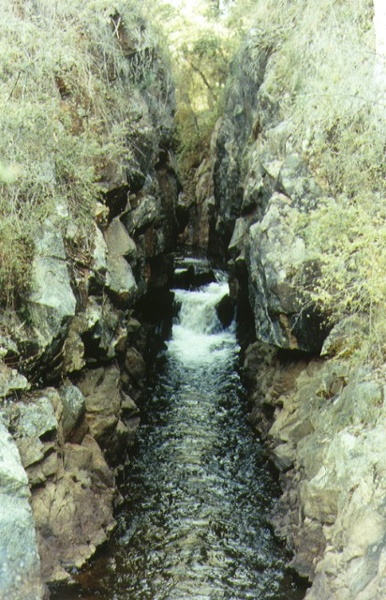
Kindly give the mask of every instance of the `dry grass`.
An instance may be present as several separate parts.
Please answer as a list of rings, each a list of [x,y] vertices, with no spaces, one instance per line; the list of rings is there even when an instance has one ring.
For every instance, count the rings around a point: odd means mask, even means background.
[[[324,195],[319,207],[303,218],[298,233],[304,236],[309,248],[320,261],[321,278],[309,293],[308,299],[318,304],[333,324],[351,313],[365,315],[369,323],[369,337],[362,340],[361,359],[382,362],[386,357],[383,310],[386,303],[386,211],[386,169],[385,150],[386,128],[386,102],[375,76],[376,61],[372,5],[371,0],[353,0],[349,2],[338,0],[263,0],[255,5],[254,24],[261,40],[253,50],[256,54],[270,43],[271,55],[261,93],[278,101],[279,120],[288,122],[290,132],[284,152],[301,154],[320,186]]]
[[[33,250],[33,239],[43,219],[68,212],[68,220],[78,224],[80,243],[87,243],[88,230],[92,220],[92,206],[101,193],[99,182],[100,174],[107,164],[112,165],[117,172],[124,171],[132,156],[132,112],[136,96],[146,77],[154,82],[148,96],[160,102],[158,93],[161,83],[155,68],[154,46],[156,41],[149,29],[145,27],[136,2],[120,0],[113,3],[103,0],[41,0],[27,1],[3,0],[0,18],[0,161],[6,166],[0,187],[0,302],[10,302],[28,283],[28,272]],[[16,178],[8,178],[10,168],[18,174]]]

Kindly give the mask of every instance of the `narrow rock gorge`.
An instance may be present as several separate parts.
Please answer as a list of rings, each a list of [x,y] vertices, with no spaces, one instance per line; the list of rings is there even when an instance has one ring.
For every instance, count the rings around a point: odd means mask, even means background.
[[[0,228],[0,499],[0,596],[12,600],[39,600],[49,597],[48,586],[70,581],[112,536],[123,501],[121,482],[141,419],[141,405],[152,361],[164,347],[175,311],[172,307],[173,264],[178,244],[186,244],[220,262],[229,274],[229,294],[217,308],[224,329],[230,326],[235,308],[242,357],[241,378],[248,392],[250,420],[278,472],[281,492],[270,517],[277,537],[286,544],[293,569],[311,584],[297,594],[310,600],[382,600],[386,595],[386,518],[384,499],[386,492],[384,282],[385,256],[384,59],[378,4],[363,0],[352,3],[295,0],[207,3],[216,26],[228,19],[227,32],[211,30],[190,49],[188,33],[173,60],[188,63],[209,97],[208,120],[202,118],[203,92],[186,106],[180,83],[175,83],[165,41],[152,26],[157,10],[144,17],[135,2],[98,0],[86,2],[6,2],[0,22],[2,35],[1,90],[2,114]],[[232,574],[214,598],[231,598]],[[172,23],[173,9],[161,3],[159,19]],[[244,574],[240,579],[252,599],[254,585]],[[203,597],[210,597],[207,578],[202,580]],[[276,582],[262,598],[274,598]],[[187,288],[210,282],[188,280]],[[284,594],[292,585],[282,576]],[[178,589],[194,597],[180,580]],[[224,392],[224,408],[233,414]]]

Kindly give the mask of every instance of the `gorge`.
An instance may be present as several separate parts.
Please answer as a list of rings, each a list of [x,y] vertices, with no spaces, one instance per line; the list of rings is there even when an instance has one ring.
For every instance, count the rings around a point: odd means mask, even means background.
[[[159,367],[155,370],[145,403],[141,404],[143,419],[139,433],[139,446],[126,470],[120,489],[125,498],[113,543],[102,552],[91,568],[75,576],[75,585],[53,591],[52,600],[88,599],[93,597],[114,598],[271,598],[287,600],[304,597],[304,588],[287,567],[288,555],[270,531],[268,520],[276,485],[266,463],[264,453],[246,420],[246,409],[242,401],[242,386],[237,374],[238,346],[233,325],[223,329],[214,309],[228,291],[224,273],[216,272],[216,281],[196,289],[176,289],[176,303],[180,308]],[[205,261],[188,259],[180,263],[180,277],[185,284],[189,266],[195,269],[199,278],[209,274]]]
[[[0,277],[1,287],[0,350],[0,475],[1,489],[0,596],[12,600],[40,600],[51,591],[54,598],[232,598],[383,600],[386,594],[385,545],[385,355],[383,310],[386,290],[384,105],[377,5],[365,0],[346,3],[335,0],[210,3],[216,24],[229,10],[239,41],[214,29],[181,52],[210,98],[204,119],[197,96],[184,105],[176,98],[170,63],[163,44],[135,2],[96,0],[91,3],[35,1],[4,3],[1,76],[2,126]],[[203,250],[229,270],[229,295],[224,302],[224,323],[211,332],[198,329],[195,343],[179,337],[186,315],[183,311],[170,336],[175,259],[178,242]],[[214,282],[190,279],[192,271],[184,268],[189,292],[174,291],[181,306],[199,294],[195,318]],[[242,356],[241,378],[248,391],[249,418],[263,445],[247,426],[240,381],[234,369],[239,342]],[[262,467],[267,452],[279,473],[280,500],[269,499],[279,491]],[[149,389],[149,375],[157,361],[161,363],[158,384]],[[238,343],[230,322],[233,308],[238,317]],[[292,568],[311,584],[308,590],[292,576]],[[135,553],[149,541],[146,558]],[[139,454],[133,456],[134,439],[140,439]],[[261,515],[253,501],[264,497]],[[106,547],[114,549],[109,559],[102,558]],[[268,524],[269,517],[276,533],[276,546]]]

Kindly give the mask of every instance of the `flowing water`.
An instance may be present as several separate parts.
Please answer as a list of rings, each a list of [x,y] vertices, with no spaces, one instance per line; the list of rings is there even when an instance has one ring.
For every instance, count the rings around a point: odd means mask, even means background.
[[[287,566],[288,558],[269,528],[267,519],[277,488],[265,460],[263,450],[247,422],[241,384],[237,372],[238,347],[233,326],[224,330],[217,319],[215,306],[229,289],[220,273],[217,281],[195,291],[176,290],[176,299],[180,309],[161,367],[144,409],[144,420],[139,433],[138,449],[127,475],[123,491],[127,498],[115,539],[89,570],[77,577],[78,583],[72,590],[57,592],[55,600],[83,599],[126,600],[301,600],[306,591],[292,576]]]

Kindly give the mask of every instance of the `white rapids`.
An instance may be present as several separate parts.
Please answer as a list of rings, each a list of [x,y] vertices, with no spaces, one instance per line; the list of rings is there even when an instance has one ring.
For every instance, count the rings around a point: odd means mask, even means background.
[[[201,364],[211,364],[226,358],[238,348],[235,339],[234,324],[227,329],[223,329],[216,313],[215,307],[228,292],[229,288],[226,281],[219,281],[207,285],[195,291],[185,290],[175,290],[176,302],[181,306],[178,319],[173,325],[172,338],[168,344],[168,350],[171,355],[187,366]]]

